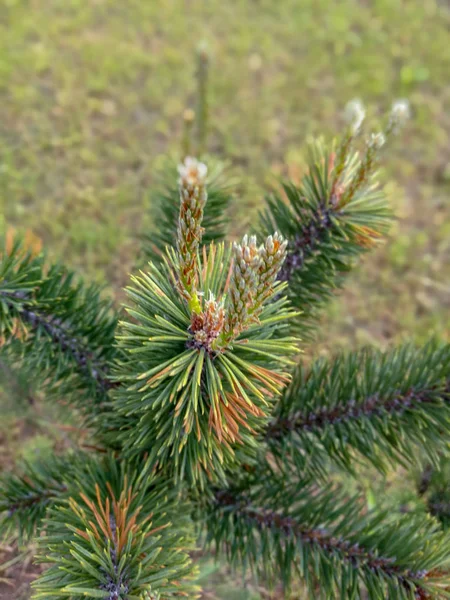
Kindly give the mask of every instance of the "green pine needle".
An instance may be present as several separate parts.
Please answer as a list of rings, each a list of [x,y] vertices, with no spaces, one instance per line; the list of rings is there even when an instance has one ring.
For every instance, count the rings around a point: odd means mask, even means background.
[[[289,242],[288,254],[280,279],[289,282],[289,296],[294,306],[301,311],[297,320],[297,328],[303,338],[310,338],[319,321],[319,310],[343,282],[342,275],[349,271],[361,254],[378,244],[388,231],[392,220],[392,215],[383,192],[378,187],[376,162],[372,166],[365,183],[343,204],[345,193],[357,179],[364,156],[353,152],[351,143],[347,145],[340,167],[335,143],[330,147],[319,141],[310,148],[308,171],[299,185],[288,182],[282,185],[281,193],[275,192],[267,198],[267,209],[262,213],[259,230],[264,236],[277,229]]]
[[[45,524],[45,535],[39,539],[40,552],[37,560],[51,566],[32,584],[35,590],[33,598],[42,599],[52,598],[78,600],[86,598],[114,598],[139,599],[155,595],[162,598],[197,597],[197,588],[192,583],[193,570],[188,553],[195,546],[188,508],[174,491],[170,492],[165,481],[151,476],[139,477],[139,465],[130,463],[126,466],[109,457],[100,462],[90,462],[73,474],[73,478],[63,500],[50,507]]]
[[[358,463],[368,461],[384,473],[388,466],[402,465],[406,467],[419,457],[418,449],[422,449],[425,461],[437,464],[443,448],[443,439],[450,434],[450,345],[432,340],[420,349],[408,344],[383,353],[370,349],[338,355],[328,360],[318,359],[308,370],[301,365],[296,368],[291,385],[286,390],[265,435],[270,450],[279,461],[292,461],[296,468],[303,473],[309,472],[315,476],[326,477],[330,462],[355,475]]]
[[[149,271],[133,278],[134,286],[127,291],[135,306],[128,308],[132,322],[122,322],[118,337],[123,358],[116,372],[116,380],[122,384],[115,392],[113,426],[110,436],[120,440],[129,456],[148,451],[150,461],[174,472],[177,479],[185,477],[192,482],[224,477],[225,471],[235,463],[235,446],[248,450],[252,456],[255,449],[255,434],[266,423],[275,399],[289,379],[286,369],[291,363],[288,357],[297,351],[296,339],[280,333],[294,314],[283,296],[284,284],[276,285],[258,320],[237,338],[229,349],[215,351],[206,349],[197,343],[191,329],[191,311],[176,287],[177,259],[175,252],[169,252],[162,265],[149,264]],[[211,295],[219,300],[226,294],[231,255],[229,246],[212,244],[199,263],[199,286],[202,302]]]

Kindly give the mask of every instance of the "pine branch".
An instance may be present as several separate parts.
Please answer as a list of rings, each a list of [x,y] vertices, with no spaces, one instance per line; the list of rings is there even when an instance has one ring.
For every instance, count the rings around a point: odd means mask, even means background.
[[[369,350],[338,356],[329,361],[317,360],[308,372],[301,364],[297,369],[290,386],[286,391],[266,432],[265,438],[271,452],[280,461],[293,461],[302,472],[308,471],[315,474],[324,474],[330,461],[353,473],[355,453],[383,471],[388,464],[409,464],[417,454],[417,449],[422,447],[428,460],[437,462],[443,437],[450,432],[450,345],[431,342],[420,350],[408,345],[383,353]]]
[[[162,478],[155,478],[145,463],[131,462],[125,465],[109,455],[97,457],[80,453],[61,457],[47,457],[45,461],[25,465],[21,475],[3,474],[0,489],[0,534],[6,536],[18,529],[21,541],[27,541],[33,536],[37,536],[39,549],[38,560],[51,565],[34,584],[37,598],[65,598],[69,595],[74,600],[90,597],[100,597],[115,600],[120,597],[145,597],[145,592],[166,598],[185,597],[196,598],[197,587],[191,582],[193,571],[188,553],[193,547],[192,526],[189,515],[190,511],[182,494]]]
[[[67,490],[67,484],[79,459],[75,456],[65,457],[46,457],[45,461],[37,461],[33,463],[26,463],[21,467],[14,469],[19,472],[2,474],[0,489],[0,533],[4,538],[13,531],[18,531],[20,539],[26,541],[30,540],[40,528],[48,509],[55,501],[60,499]]]
[[[149,460],[169,470],[177,480],[185,478],[192,483],[214,478],[224,479],[226,468],[234,463],[236,449],[253,454],[256,448],[255,435],[267,421],[268,408],[288,381],[285,368],[293,363],[287,358],[297,351],[295,338],[280,336],[285,321],[293,316],[281,294],[283,284],[267,285],[268,296],[257,321],[249,319],[236,338],[222,346],[220,323],[213,317],[217,314],[230,271],[230,250],[220,245],[210,248],[209,254],[204,253],[203,266],[199,269],[200,313],[189,310],[188,303],[174,285],[178,265],[174,256],[167,258],[165,266],[159,268],[152,264],[149,272],[133,278],[133,287],[127,288],[133,304],[128,311],[134,321],[122,322],[118,338],[124,357],[117,369],[117,381],[121,383],[114,395],[114,410],[108,419],[106,435],[107,445],[120,442],[128,456],[149,452]]]
[[[106,391],[115,385],[106,378],[107,366],[96,361],[93,352],[86,347],[82,340],[75,338],[73,334],[63,323],[61,319],[49,314],[44,314],[34,310],[34,304],[27,304],[27,297],[21,299],[21,307],[17,312],[26,324],[35,332],[41,330],[47,334],[51,341],[61,349],[61,351],[70,355],[77,365],[80,372],[86,374],[94,379],[98,384],[101,391]],[[14,305],[7,301],[12,296],[0,291],[0,293],[4,297],[9,310],[14,310]]]
[[[288,537],[292,536],[297,539],[303,544],[311,544],[328,553],[338,553],[343,561],[362,567],[366,567],[373,571],[377,571],[389,577],[398,578],[401,583],[408,580],[420,580],[428,575],[422,571],[418,572],[408,569],[403,569],[394,563],[393,559],[379,556],[374,552],[363,548],[358,544],[334,535],[333,533],[322,528],[308,528],[290,516],[269,509],[256,509],[249,507],[242,507],[242,502],[247,502],[243,498],[235,498],[224,492],[216,494],[216,500],[219,506],[231,508],[235,507],[237,502],[239,506],[239,513],[249,523],[256,526],[259,531],[270,530],[279,532],[284,536]]]
[[[383,398],[376,394],[366,399],[358,406],[353,399],[344,405],[327,409],[319,409],[315,412],[311,412],[305,415],[299,413],[291,418],[281,419],[270,424],[266,433],[266,438],[280,438],[292,431],[310,431],[314,429],[324,429],[329,425],[382,415],[386,413],[391,414],[403,413],[407,409],[420,409],[421,405],[435,402],[435,398],[431,395],[437,390],[433,389],[422,393],[411,389],[404,394],[399,394],[389,398]],[[450,380],[441,390],[447,395],[450,391]]]
[[[225,552],[229,561],[237,568],[248,566],[272,583],[280,579],[287,587],[296,573],[302,578],[315,598],[346,598],[380,600],[389,597],[398,600],[417,598],[425,599],[448,597],[450,563],[447,551],[449,538],[440,532],[433,519],[404,515],[394,523],[389,512],[366,513],[358,499],[345,497],[339,490],[333,487],[320,491],[308,484],[286,484],[286,474],[261,472],[258,476],[224,490],[216,491],[208,519],[208,541]],[[397,533],[392,536],[393,527]]]
[[[10,251],[4,250],[0,266],[0,329],[7,352],[23,360],[28,370],[36,372],[49,392],[54,391],[76,400],[82,409],[87,412],[95,411],[106,398],[107,393],[114,385],[109,378],[109,367],[115,355],[114,339],[117,317],[111,309],[111,304],[101,298],[100,291],[96,286],[85,286],[81,283],[75,283],[74,274],[60,267],[54,266],[47,270],[43,256],[32,257],[26,253],[20,243],[16,243]]]
[[[296,322],[303,336],[310,337],[318,322],[319,310],[343,282],[343,274],[351,270],[359,257],[377,244],[390,228],[391,216],[384,194],[378,187],[376,166],[379,149],[374,137],[370,138],[361,154],[352,151],[354,134],[347,132],[338,146],[332,145],[328,148],[323,143],[318,143],[310,149],[309,170],[298,187],[290,182],[283,185],[281,194],[274,192],[267,200],[267,209],[261,216],[260,230],[264,233],[275,230],[279,231],[289,242],[288,253],[280,278],[289,283],[290,300],[301,312]]]
[[[28,497],[19,499],[15,502],[9,503],[8,512],[8,516],[11,517],[15,513],[20,510],[27,509],[34,507],[39,504],[45,504],[51,499],[55,498],[57,495],[57,491],[42,491],[39,493],[26,495]],[[65,491],[67,489],[65,486],[61,486],[61,491]]]

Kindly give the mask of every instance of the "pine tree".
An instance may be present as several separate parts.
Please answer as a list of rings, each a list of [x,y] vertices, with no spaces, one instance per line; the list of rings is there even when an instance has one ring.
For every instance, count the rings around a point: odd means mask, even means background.
[[[187,112],[184,154],[178,168],[168,161],[161,188],[153,197],[156,213],[155,230],[144,238],[144,252],[150,262],[129,281],[127,306],[119,314],[100,291],[61,266],[51,266],[42,252],[35,254],[22,242],[4,243],[0,266],[0,324],[2,360],[27,372],[50,402],[63,399],[93,441],[56,456],[20,466],[3,476],[0,494],[0,532],[6,536],[15,531],[22,541],[37,540],[37,559],[48,567],[34,583],[34,598],[136,600],[200,597],[192,551],[202,542],[237,571],[249,570],[269,587],[281,582],[287,594],[293,581],[302,580],[312,598],[428,599],[450,597],[449,514],[447,442],[450,431],[450,344],[434,339],[421,348],[408,344],[382,352],[366,349],[317,360],[305,368],[300,352],[316,328],[320,311],[360,257],[386,235],[392,217],[378,180],[377,167],[385,141],[406,117],[407,105],[396,103],[384,131],[372,135],[356,150],[364,118],[363,106],[355,101],[349,108],[349,126],[338,143],[313,145],[308,171],[300,185],[287,183],[271,194],[256,230],[231,246],[225,241],[229,206],[233,193],[226,166],[203,155],[195,160],[190,142],[192,115]],[[417,487],[425,508],[401,514],[385,501],[385,508],[369,509],[363,497],[344,484],[370,467],[382,472],[399,465],[420,470]],[[207,101],[201,97],[199,141],[204,146]],[[205,94],[206,53],[199,52],[200,91]]]

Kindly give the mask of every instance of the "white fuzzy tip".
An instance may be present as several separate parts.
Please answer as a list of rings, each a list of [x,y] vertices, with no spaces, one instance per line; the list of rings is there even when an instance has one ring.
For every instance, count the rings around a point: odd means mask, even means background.
[[[411,114],[410,104],[407,99],[399,99],[393,103],[391,110],[391,118],[396,124],[402,125],[410,118]]]
[[[379,132],[380,133],[372,133],[370,139],[369,144],[374,147],[378,150],[382,148],[384,145],[386,141],[385,135],[383,133]]]
[[[178,171],[180,178],[180,185],[193,187],[197,186],[201,186],[205,184],[207,173],[207,166],[203,163],[192,157],[186,157],[183,163],[178,166]]]
[[[347,104],[345,110],[345,117],[347,121],[350,125],[353,133],[357,134],[359,131],[365,118],[366,113],[365,108],[362,102],[358,99],[354,99]]]

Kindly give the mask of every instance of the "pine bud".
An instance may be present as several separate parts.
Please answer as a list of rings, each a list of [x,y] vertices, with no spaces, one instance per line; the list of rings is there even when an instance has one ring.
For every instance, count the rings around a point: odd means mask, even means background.
[[[228,344],[244,330],[247,325],[249,318],[249,311],[252,307],[253,301],[257,286],[257,273],[260,261],[259,252],[257,246],[256,235],[249,238],[246,234],[240,244],[234,243],[233,247],[234,261],[229,293],[228,296],[229,299],[223,337],[221,335],[220,346],[222,347]]]
[[[409,101],[406,99],[399,99],[393,103],[391,110],[388,127],[388,132],[397,132],[406,122],[411,116],[411,111]]]
[[[363,103],[358,99],[354,99],[348,103],[345,109],[345,116],[350,126],[353,135],[357,135],[360,129],[365,118],[366,112]]]
[[[260,259],[258,271],[258,282],[257,291],[255,299],[254,314],[258,314],[262,310],[262,305],[267,298],[271,295],[275,281],[286,257],[287,249],[287,241],[279,234],[276,231],[273,236],[269,236],[259,250],[259,257]]]
[[[331,157],[332,181],[332,200],[336,203],[336,198],[339,187],[339,182],[346,166],[355,136],[360,132],[366,113],[363,103],[358,99],[354,99],[347,104],[345,110],[345,117],[349,127],[342,139],[336,151],[336,155]]]
[[[216,301],[214,295],[210,292],[209,298],[205,303],[204,310],[199,314],[193,313],[191,317],[191,330],[194,335],[193,346],[197,348],[203,348],[210,354],[213,350],[213,344],[222,331],[224,326],[225,313],[223,304]]]
[[[206,165],[188,156],[184,162],[178,166],[180,195],[180,209],[177,236],[177,248],[180,266],[179,279],[179,288],[184,297],[189,300],[195,295],[198,277],[197,268],[197,255],[203,232],[201,225],[203,218],[203,211],[207,197],[205,185],[206,181],[207,169]]]
[[[207,166],[196,159],[191,157],[187,157],[182,164],[178,165],[179,181],[180,188],[190,193],[193,187],[197,186],[203,188],[206,182]]]

